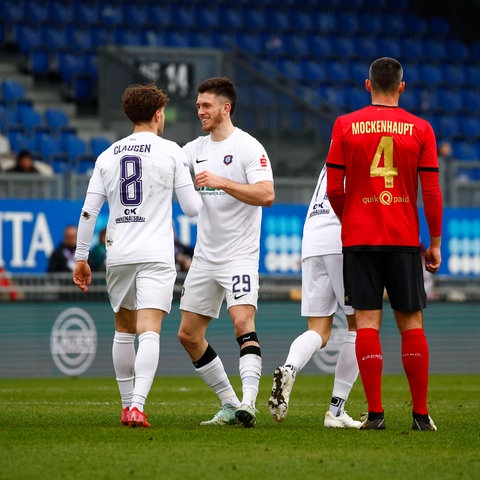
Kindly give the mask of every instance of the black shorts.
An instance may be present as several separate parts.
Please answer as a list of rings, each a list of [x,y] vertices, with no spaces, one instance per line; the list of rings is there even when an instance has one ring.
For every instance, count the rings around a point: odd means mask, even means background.
[[[382,310],[384,289],[386,289],[391,307],[395,310],[408,312],[420,310],[426,307],[426,296],[423,278],[423,268],[419,252],[361,251],[348,251],[344,252],[344,264],[345,304],[360,310]]]

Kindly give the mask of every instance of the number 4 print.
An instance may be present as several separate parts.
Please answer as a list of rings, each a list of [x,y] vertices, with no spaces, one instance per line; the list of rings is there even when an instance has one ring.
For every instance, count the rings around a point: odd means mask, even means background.
[[[383,136],[380,141],[370,167],[370,177],[384,177],[385,184],[385,188],[393,188],[394,177],[398,175],[398,168],[393,166],[393,137],[389,136]],[[384,166],[382,167],[379,166],[382,155],[383,152]]]

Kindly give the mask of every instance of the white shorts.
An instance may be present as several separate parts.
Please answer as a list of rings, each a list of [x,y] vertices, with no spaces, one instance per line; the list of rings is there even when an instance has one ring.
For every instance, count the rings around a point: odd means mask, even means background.
[[[218,318],[223,301],[226,297],[227,309],[236,305],[252,305],[257,309],[259,282],[258,268],[250,266],[244,267],[236,266],[215,270],[208,270],[192,265],[187,274],[182,290],[180,309],[213,318]]]
[[[173,295],[173,291],[176,278],[176,269],[168,264],[155,262],[157,263],[146,263],[122,265],[107,267],[106,272],[107,289],[111,305],[114,312],[117,314],[121,307],[130,310],[136,310],[148,308],[158,309],[168,313],[170,312]]]
[[[344,305],[343,261],[343,254],[332,254],[323,256],[309,257],[302,261],[302,290],[301,315],[307,317],[329,316],[335,313],[339,306],[346,315],[352,315],[354,312],[354,308]]]

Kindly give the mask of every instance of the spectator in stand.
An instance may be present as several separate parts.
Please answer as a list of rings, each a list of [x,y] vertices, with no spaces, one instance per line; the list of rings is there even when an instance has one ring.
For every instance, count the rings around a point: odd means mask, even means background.
[[[77,241],[77,227],[73,225],[69,225],[65,227],[62,241],[52,253],[49,260],[47,273],[64,272],[73,272],[75,268],[75,261],[74,257]]]
[[[39,169],[35,166],[33,158],[31,153],[27,150],[21,150],[16,157],[16,161],[14,166],[6,169],[5,173],[33,173],[37,174],[41,173]]]

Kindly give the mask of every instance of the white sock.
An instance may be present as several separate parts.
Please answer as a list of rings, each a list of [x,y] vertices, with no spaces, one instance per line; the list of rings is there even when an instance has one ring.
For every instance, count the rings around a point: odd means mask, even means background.
[[[222,405],[228,403],[235,407],[239,406],[240,402],[229,380],[220,357],[216,356],[211,362],[199,368],[195,368],[196,371],[204,381],[208,385],[212,388],[222,402]]]
[[[160,351],[160,335],[153,331],[147,331],[139,336],[139,344],[135,364],[135,380],[134,391],[132,401],[132,408],[136,407],[139,411],[143,411],[145,403],[151,388],[156,372],[158,366]]]
[[[284,365],[290,365],[295,368],[296,372],[300,372],[307,363],[317,351],[321,348],[323,340],[321,336],[316,332],[312,330],[307,330],[295,339],[292,343],[286,360]]]
[[[344,405],[347,400],[354,383],[358,377],[359,371],[356,356],[355,348],[356,332],[347,332],[336,363],[334,385],[332,393],[332,401],[329,410],[336,416],[344,414]]]
[[[242,404],[246,404],[255,407],[255,404],[258,393],[262,367],[262,359],[259,355],[253,354],[247,354],[240,357],[239,362],[239,370],[242,383]]]
[[[135,346],[134,344],[136,336],[135,334],[125,333],[116,331],[114,336],[112,350],[112,358],[117,382],[122,402],[122,408],[130,407],[133,395],[134,375],[135,351]]]

